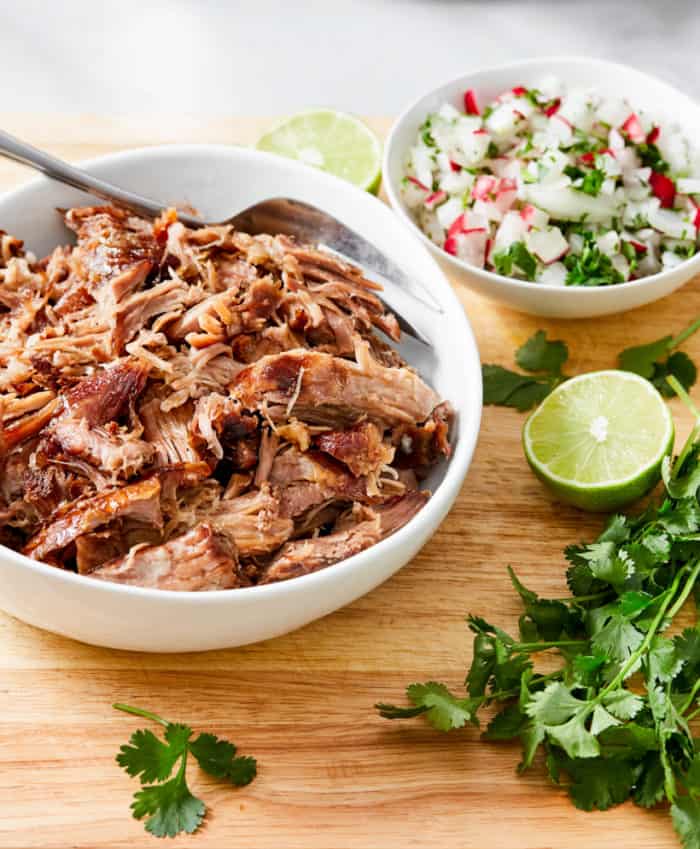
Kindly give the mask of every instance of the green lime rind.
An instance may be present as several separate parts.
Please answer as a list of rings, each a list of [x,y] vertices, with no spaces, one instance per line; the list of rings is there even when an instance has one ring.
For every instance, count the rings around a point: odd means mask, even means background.
[[[355,116],[329,109],[319,109],[299,113],[284,120],[261,136],[255,145],[258,150],[274,153],[311,165],[348,181],[365,190],[377,194],[381,181],[381,143],[375,134]]]
[[[611,370],[581,375],[562,384],[550,394],[525,422],[522,438],[525,455],[535,475],[562,501],[591,512],[605,512],[618,509],[640,498],[660,480],[662,460],[673,450],[674,429],[670,411],[659,393],[648,381],[632,373]]]

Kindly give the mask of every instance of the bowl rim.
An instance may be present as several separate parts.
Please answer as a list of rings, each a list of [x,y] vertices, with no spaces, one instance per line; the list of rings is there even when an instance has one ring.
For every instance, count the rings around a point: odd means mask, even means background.
[[[611,72],[618,71],[632,72],[665,88],[687,102],[688,106],[700,114],[700,103],[667,81],[630,65],[599,58],[578,55],[569,57],[558,54],[480,67],[445,81],[414,99],[399,115],[393,123],[384,146],[382,169],[384,186],[391,205],[403,223],[409,226],[425,245],[456,270],[475,275],[491,283],[521,291],[551,293],[567,292],[572,299],[590,297],[587,293],[598,292],[598,298],[612,298],[611,292],[637,291],[668,280],[681,269],[691,277],[700,272],[700,251],[672,268],[663,270],[642,278],[608,286],[580,287],[563,286],[522,280],[502,275],[496,272],[474,266],[448,253],[427,237],[406,209],[400,196],[400,190],[394,186],[389,165],[397,145],[396,139],[401,128],[410,115],[427,100],[442,90],[451,88],[478,75],[528,68],[554,63],[605,68]]]
[[[416,535],[425,540],[437,529],[449,511],[460,490],[470,466],[481,428],[482,408],[482,386],[480,376],[480,357],[474,333],[465,310],[444,273],[430,252],[426,251],[436,280],[437,297],[449,313],[456,313],[461,324],[464,347],[462,367],[479,374],[469,413],[472,426],[459,434],[455,449],[448,459],[444,477],[427,503],[409,522],[389,537],[350,557],[315,572],[271,584],[206,591],[180,591],[134,586],[92,579],[85,575],[51,566],[0,544],[0,556],[10,559],[17,566],[65,586],[100,594],[129,596],[182,605],[219,605],[233,603],[245,603],[287,595],[292,592],[312,592],[344,578],[376,557]],[[391,216],[392,209],[377,197],[337,177],[305,164],[273,154],[240,145],[186,143],[143,146],[114,152],[78,161],[75,165],[86,170],[106,168],[115,163],[191,155],[202,156],[217,154],[235,158],[260,160],[279,170],[303,170],[308,178],[328,185],[340,193],[354,194],[357,201],[376,204]],[[0,195],[1,206],[54,181],[48,177],[40,175]]]

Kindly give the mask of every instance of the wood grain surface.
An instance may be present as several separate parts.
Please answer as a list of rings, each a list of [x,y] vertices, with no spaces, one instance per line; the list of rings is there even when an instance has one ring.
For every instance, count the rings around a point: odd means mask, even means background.
[[[565,593],[563,546],[596,533],[602,520],[553,503],[529,471],[520,448],[521,415],[508,409],[486,408],[475,458],[462,493],[444,524],[415,560],[384,585],[352,605],[285,637],[241,649],[186,655],[148,655],[98,649],[48,634],[0,614],[0,847],[125,847],[158,845],[128,813],[135,784],[113,762],[118,748],[142,722],[111,710],[114,700],[142,706],[229,738],[260,760],[259,778],[239,791],[205,779],[192,768],[192,783],[211,810],[200,833],[166,842],[167,847],[245,847],[249,849],[404,849],[428,845],[442,849],[670,849],[677,845],[666,811],[645,812],[629,804],[601,814],[576,811],[563,791],[547,784],[541,762],[523,777],[516,776],[517,746],[483,743],[474,727],[444,736],[417,721],[394,725],[378,717],[371,707],[376,700],[401,701],[405,684],[435,677],[459,688],[472,649],[463,616],[469,611],[480,613],[506,629],[515,629],[519,609],[504,568],[513,563],[527,584],[547,595]],[[472,324],[484,361],[511,364],[514,349],[539,327],[570,344],[572,373],[614,365],[619,349],[677,331],[700,311],[700,277],[671,297],[628,314],[585,321],[553,321],[518,315],[457,287]],[[0,126],[65,157],[79,159],[129,147],[176,141],[249,143],[271,122],[267,119],[201,121],[193,117],[123,117],[4,114]],[[22,183],[30,172],[0,159],[0,191]],[[674,401],[679,440],[688,433],[689,419]],[[685,346],[700,359],[700,337]],[[369,121],[381,133],[390,121]]]

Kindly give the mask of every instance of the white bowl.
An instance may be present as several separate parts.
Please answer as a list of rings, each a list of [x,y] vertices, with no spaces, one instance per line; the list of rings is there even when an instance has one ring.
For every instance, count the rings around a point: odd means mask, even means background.
[[[666,83],[630,67],[600,60],[583,58],[549,58],[520,62],[472,72],[444,84],[423,96],[406,109],[394,124],[385,147],[383,172],[385,188],[392,205],[405,225],[427,245],[453,279],[457,279],[481,294],[520,311],[537,315],[562,318],[584,318],[621,312],[652,302],[673,292],[700,272],[700,253],[676,267],[639,280],[606,287],[565,287],[520,281],[471,266],[445,252],[424,235],[403,203],[400,189],[406,155],[416,138],[418,129],[428,115],[447,101],[462,110],[464,90],[474,89],[481,104],[516,85],[533,86],[546,75],[555,75],[568,86],[590,86],[602,92],[626,97],[632,105],[649,113],[663,125],[677,123],[691,143],[700,136],[700,106],[687,96]]]
[[[459,492],[476,443],[481,413],[481,376],[478,352],[465,312],[436,263],[382,202],[345,182],[289,160],[251,150],[215,145],[187,145],[143,149],[106,156],[83,164],[87,170],[121,186],[170,203],[190,202],[209,218],[221,218],[268,196],[287,196],[310,202],[332,213],[375,244],[430,289],[444,311],[440,316],[395,292],[390,298],[435,345],[432,351],[408,339],[401,351],[442,396],[451,401],[458,413],[454,429],[454,454],[426,482],[435,495],[411,522],[385,541],[343,562],[316,573],[277,584],[235,590],[194,593],[152,590],[106,583],[48,566],[0,546],[0,608],[30,624],[95,645],[146,651],[192,651],[236,646],[278,636],[327,614],[367,593],[408,562],[437,529]],[[24,239],[27,247],[42,255],[68,239],[56,208],[95,202],[92,198],[42,177],[0,199],[0,227]]]

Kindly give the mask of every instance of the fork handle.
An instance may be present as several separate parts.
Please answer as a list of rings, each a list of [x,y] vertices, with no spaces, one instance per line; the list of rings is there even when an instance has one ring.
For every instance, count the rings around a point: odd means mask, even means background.
[[[98,178],[20,140],[6,132],[0,130],[0,154],[10,159],[33,168],[54,179],[106,201],[112,202],[138,215],[153,218],[159,215],[166,205],[120,188]],[[188,226],[202,227],[202,222],[188,215],[178,214],[178,218]]]

